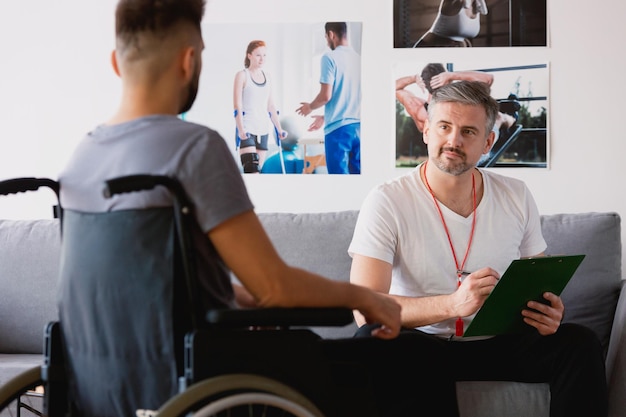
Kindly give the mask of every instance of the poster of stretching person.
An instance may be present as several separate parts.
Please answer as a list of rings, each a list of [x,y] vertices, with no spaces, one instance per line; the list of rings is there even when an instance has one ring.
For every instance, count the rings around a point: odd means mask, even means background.
[[[477,165],[483,167],[512,167],[547,168],[548,154],[548,101],[549,79],[548,67],[546,63],[480,65],[448,62],[422,62],[416,61],[397,62],[394,67],[395,78],[396,168],[412,168],[427,159],[427,153],[422,134],[428,114],[428,104],[432,93],[441,86],[461,80],[482,81],[490,86],[492,95],[498,102],[500,110],[494,124],[494,142],[489,152],[482,155]]]

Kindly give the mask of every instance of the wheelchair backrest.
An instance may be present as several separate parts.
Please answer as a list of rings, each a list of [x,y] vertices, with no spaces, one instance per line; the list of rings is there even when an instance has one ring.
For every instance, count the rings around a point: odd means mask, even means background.
[[[174,308],[175,299],[181,292],[175,283],[176,269],[175,231],[171,207],[139,210],[126,210],[102,213],[85,213],[64,209],[59,289],[59,314],[67,358],[71,397],[77,409],[88,415],[97,410],[111,409],[110,415],[126,415],[128,410],[154,409],[177,392],[177,359],[182,357],[182,346],[175,346],[189,328],[183,325],[179,310]]]
[[[133,175],[106,180],[103,192],[106,198],[119,194],[148,191],[158,186],[165,186],[172,196],[173,205],[167,207],[130,209],[104,212],[85,212],[63,209],[62,226],[62,242],[59,285],[59,316],[65,351],[72,408],[85,415],[128,415],[139,409],[155,409],[177,392],[178,378],[183,372],[183,335],[197,327],[199,313],[195,287],[196,275],[193,246],[188,229],[194,224],[192,207],[180,183],[174,178],[150,175]]]

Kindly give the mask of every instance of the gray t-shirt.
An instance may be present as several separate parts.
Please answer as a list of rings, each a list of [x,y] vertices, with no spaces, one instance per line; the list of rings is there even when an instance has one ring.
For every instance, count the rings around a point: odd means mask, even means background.
[[[111,126],[101,125],[91,132],[80,142],[59,179],[61,184],[61,204],[63,208],[86,212],[103,212],[117,210],[171,206],[171,199],[165,188],[157,187],[152,191],[124,194],[105,199],[102,192],[105,180],[125,175],[140,174],[166,175],[178,178],[194,206],[198,225],[204,234],[230,218],[253,208],[238,168],[223,138],[215,131],[204,126],[184,121],[174,116],[154,115]],[[232,304],[233,296],[229,281],[229,272],[219,259],[219,277],[207,276],[209,270],[214,272],[215,260],[201,259],[216,255],[209,247],[209,241],[195,236],[198,255],[200,283],[206,292],[205,307],[221,307]]]

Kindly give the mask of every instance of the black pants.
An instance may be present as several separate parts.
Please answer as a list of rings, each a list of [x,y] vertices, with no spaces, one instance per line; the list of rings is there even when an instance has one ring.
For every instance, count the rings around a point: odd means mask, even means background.
[[[340,392],[333,415],[366,417],[426,417],[430,416],[445,417],[458,417],[458,410],[454,381],[450,376],[451,372],[450,363],[445,360],[446,353],[438,340],[418,332],[402,332],[399,337],[391,340],[383,340],[372,337],[333,340],[327,339],[321,342],[324,354],[331,367],[333,378],[333,390]]]
[[[595,334],[586,327],[574,324],[562,324],[555,334],[548,336],[541,336],[533,329],[523,334],[504,335],[482,340],[468,341],[447,340],[415,330],[404,330],[397,343],[404,346],[396,352],[398,357],[394,360],[405,375],[416,375],[415,382],[427,383],[431,372],[439,373],[434,379],[440,389],[449,389],[455,395],[455,385],[446,383],[445,378],[455,381],[494,381],[549,382],[551,395],[550,417],[577,416],[603,417],[608,415],[608,399],[603,351]],[[436,401],[452,401],[449,393],[440,392]],[[369,336],[370,329],[366,325],[357,331],[357,336]],[[432,357],[424,356],[423,351],[438,351]],[[416,370],[414,362],[426,366],[421,370]],[[370,357],[374,361],[384,361],[385,357]],[[405,334],[414,334],[414,338],[406,338]],[[423,404],[434,404],[427,399]],[[407,344],[417,345],[411,349]]]

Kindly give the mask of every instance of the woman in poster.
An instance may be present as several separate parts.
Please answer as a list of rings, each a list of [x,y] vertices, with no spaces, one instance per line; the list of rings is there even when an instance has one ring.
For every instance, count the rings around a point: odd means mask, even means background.
[[[288,135],[281,126],[272,96],[271,83],[267,73],[262,69],[266,55],[266,43],[261,40],[253,40],[248,45],[244,62],[244,69],[236,73],[234,84],[234,112],[236,124],[236,142],[239,152],[244,173],[260,173],[268,148],[268,139],[270,131],[270,119],[281,139]]]

